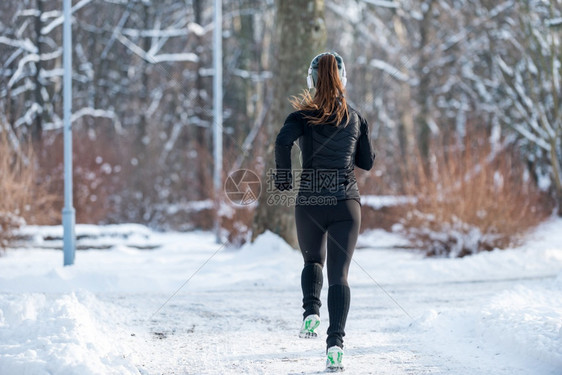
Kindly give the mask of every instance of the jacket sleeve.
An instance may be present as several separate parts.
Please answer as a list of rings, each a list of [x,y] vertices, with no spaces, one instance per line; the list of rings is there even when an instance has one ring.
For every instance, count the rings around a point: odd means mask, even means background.
[[[276,170],[274,175],[275,185],[279,191],[292,189],[291,156],[291,152],[293,144],[303,133],[302,123],[293,112],[292,114],[288,116],[275,141],[275,160]]]
[[[375,158],[375,153],[372,146],[370,139],[370,134],[368,125],[366,120],[359,116],[360,124],[360,130],[355,157],[355,165],[360,168],[368,171],[372,168]]]
[[[293,144],[303,133],[302,124],[296,116],[295,114],[290,114],[287,118],[276,139],[275,144],[275,159],[276,169],[291,170],[291,151]]]

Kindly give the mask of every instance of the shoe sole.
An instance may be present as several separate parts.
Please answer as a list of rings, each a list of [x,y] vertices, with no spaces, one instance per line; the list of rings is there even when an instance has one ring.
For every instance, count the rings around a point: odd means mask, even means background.
[[[313,339],[318,337],[317,333],[315,332],[303,332],[299,333],[299,338],[309,339]]]
[[[343,372],[345,371],[345,368],[342,366],[338,366],[336,367],[327,367],[325,371],[326,372],[330,373]]]
[[[306,331],[302,331],[299,333],[299,337],[302,338],[308,339],[317,338],[318,336],[316,332],[313,331],[320,326],[320,320],[316,319],[315,319],[309,323],[313,324],[312,325],[311,327],[310,325]]]

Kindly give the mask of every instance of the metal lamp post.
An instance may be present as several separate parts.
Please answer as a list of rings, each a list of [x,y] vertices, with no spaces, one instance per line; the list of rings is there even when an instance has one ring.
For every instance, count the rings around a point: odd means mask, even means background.
[[[222,0],[215,0],[214,5],[214,22],[213,45],[213,65],[214,69],[213,90],[213,135],[214,145],[213,149],[214,163],[213,179],[214,191],[215,220],[214,229],[217,243],[221,243],[220,234],[220,218],[219,214],[220,206],[220,194],[222,178],[222,109],[223,105],[222,100]]]
[[[63,91],[64,136],[64,207],[62,211],[63,236],[64,266],[73,265],[75,257],[75,209],[73,208],[72,175],[72,130],[71,126],[72,98],[72,65],[71,0],[64,0],[63,47],[63,61],[64,75],[63,80],[64,84]]]

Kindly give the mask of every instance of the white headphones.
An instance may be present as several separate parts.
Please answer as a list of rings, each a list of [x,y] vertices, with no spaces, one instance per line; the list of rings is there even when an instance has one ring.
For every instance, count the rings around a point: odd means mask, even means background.
[[[346,86],[347,81],[345,65],[343,59],[340,55],[335,52],[324,52],[314,57],[311,62],[308,70],[307,81],[308,88],[311,89],[315,88],[315,83],[313,77],[313,70],[317,70],[318,60],[324,55],[329,54],[333,55],[336,59],[338,65],[338,69],[340,74],[340,78],[344,87]]]

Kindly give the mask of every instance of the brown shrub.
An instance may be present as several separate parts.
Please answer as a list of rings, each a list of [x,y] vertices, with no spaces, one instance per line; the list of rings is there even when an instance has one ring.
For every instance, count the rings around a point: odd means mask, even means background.
[[[101,132],[95,137],[90,137],[86,131],[76,126],[73,130],[73,205],[76,210],[76,223],[96,224],[103,223],[115,208],[110,198],[112,194],[119,191],[122,186],[120,178],[123,161],[121,157],[122,150],[127,147],[121,147],[119,138]],[[55,215],[34,219],[32,223],[45,225],[60,224],[60,213],[64,204],[64,182],[63,133],[46,135],[42,142],[40,150],[38,177],[48,188],[51,194],[57,197]]]
[[[231,206],[230,214],[221,216],[221,230],[228,233],[227,240],[230,245],[236,247],[240,247],[247,242],[251,240],[251,232],[253,219],[255,212],[255,206]]]
[[[434,141],[430,148],[429,165],[424,165],[419,156],[406,160],[404,174],[404,193],[415,198],[416,203],[406,207],[401,224],[405,233],[415,246],[426,250],[428,255],[464,256],[481,251],[507,247],[518,243],[524,233],[539,223],[550,213],[546,197],[535,185],[526,170],[513,143],[503,139],[502,146],[494,148],[484,131],[466,135],[464,142],[460,144],[453,138],[444,138]]]
[[[361,196],[363,200],[372,195],[378,198],[383,197],[392,197],[402,195],[401,185],[400,168],[396,168],[401,155],[396,151],[400,149],[400,146],[387,136],[374,139],[374,148],[376,155],[374,166],[370,171],[365,171],[359,168],[355,168],[355,172]],[[400,205],[371,205],[368,203],[362,205],[361,232],[370,229],[378,228],[390,231],[393,225],[397,223],[402,217],[403,209]]]
[[[211,150],[189,142],[185,148],[178,143],[177,148],[162,161],[163,145],[156,140],[147,145],[141,145],[133,135],[116,135],[113,130],[101,130],[94,133],[82,127],[75,127],[73,131],[73,155],[74,203],[77,223],[103,224],[125,222],[143,223],[161,229],[189,230],[194,228],[209,229],[213,227],[213,210],[206,207],[206,202],[212,198],[212,159]],[[49,182],[50,191],[61,197],[58,210],[62,209],[63,175],[63,134],[50,134],[43,142],[40,161],[40,179]]]
[[[48,193],[47,185],[38,178],[36,159],[32,147],[19,142],[15,148],[11,145],[6,131],[1,131],[0,137],[0,248],[5,248],[13,238],[15,231],[23,224],[36,222],[41,218],[53,216],[56,197]]]

